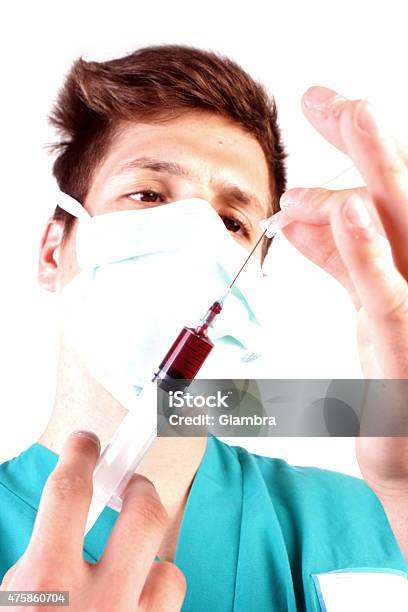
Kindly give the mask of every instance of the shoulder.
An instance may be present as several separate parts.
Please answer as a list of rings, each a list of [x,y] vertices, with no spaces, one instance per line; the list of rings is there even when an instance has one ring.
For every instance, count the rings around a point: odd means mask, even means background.
[[[239,446],[229,446],[218,440],[219,445],[223,443],[225,455],[241,465],[244,495],[247,503],[258,516],[262,513],[266,525],[279,527],[293,570],[300,564],[304,568],[335,569],[341,567],[392,567],[406,571],[405,563],[380,500],[362,479],[326,469],[290,465],[283,459],[266,457],[251,453]],[[299,550],[303,551],[300,559]]]
[[[330,489],[336,489],[339,487],[344,490],[353,489],[359,489],[363,492],[369,489],[362,479],[342,473],[312,466],[302,466],[292,465],[283,459],[259,455],[251,452],[240,446],[227,444],[217,439],[217,443],[224,446],[224,452],[239,461],[244,470],[252,473],[269,484],[274,487],[278,485],[287,488],[306,488],[312,492],[317,486],[320,491],[322,487]]]
[[[334,521],[336,516],[343,522],[352,521],[356,525],[366,520],[383,525],[387,522],[380,500],[363,479],[337,472],[316,467],[291,465],[282,459],[263,456],[252,453],[239,446],[230,446],[218,440],[225,447],[224,451],[234,460],[240,463],[244,480],[251,485],[252,490],[262,490],[264,495],[269,497],[276,510],[283,507],[286,517],[292,515],[294,520],[312,524],[319,519],[323,522]]]

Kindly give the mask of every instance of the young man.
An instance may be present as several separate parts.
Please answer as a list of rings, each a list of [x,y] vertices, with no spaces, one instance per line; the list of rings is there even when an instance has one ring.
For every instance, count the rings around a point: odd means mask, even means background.
[[[93,469],[99,453],[88,430],[97,432],[103,448],[127,411],[92,370],[70,335],[63,332],[55,409],[40,441],[0,468],[0,569],[5,590],[68,590],[74,610],[178,610],[183,602],[184,610],[321,610],[316,575],[332,571],[374,568],[390,572],[406,572],[408,552],[408,448],[405,438],[358,438],[357,452],[365,482],[325,470],[292,467],[280,460],[255,456],[238,447],[229,447],[214,438],[159,438],[137,471],[150,480],[137,476],[128,487],[120,516],[108,507],[83,542]],[[155,208],[160,231],[167,226],[161,219],[181,208],[169,204],[198,197],[210,203],[203,216],[212,228],[214,210],[237,243],[248,252],[262,233],[258,222],[282,206],[295,220],[284,233],[306,256],[335,276],[349,291],[359,313],[359,338],[365,373],[370,377],[405,378],[407,374],[408,338],[407,295],[408,177],[403,150],[381,132],[366,101],[351,102],[324,88],[311,88],[303,99],[305,114],[322,135],[352,158],[366,180],[367,190],[332,192],[325,190],[291,190],[281,198],[285,188],[284,152],[277,123],[276,109],[263,88],[234,63],[209,52],[184,47],[166,46],[142,49],[126,57],[102,63],[77,61],[69,74],[50,118],[61,135],[54,172],[61,190],[76,198],[95,220],[115,211],[133,211],[132,219]],[[45,230],[40,257],[40,282],[45,289],[63,293],[79,275],[78,222],[58,208]],[[153,284],[165,281],[158,267],[150,285],[140,285],[146,261],[141,257],[140,278],[132,277],[150,318],[146,321],[134,316],[129,327],[149,340],[143,354],[142,343],[130,348],[145,355],[156,340],[161,309]],[[107,309],[103,299],[95,300],[92,314],[86,301],[75,304],[91,319],[102,320],[96,351],[105,354],[105,337],[114,338],[129,313],[122,293]],[[245,363],[242,342],[224,344],[225,366]],[[381,223],[390,242],[394,259],[384,255],[377,229]],[[112,267],[106,290],[116,298],[115,285],[122,268]],[[265,241],[255,253],[260,262],[269,247]],[[196,258],[196,245],[190,241],[191,257]],[[403,419],[405,414],[394,414],[389,419]],[[120,346],[113,357],[121,362]],[[230,376],[218,368],[217,377]],[[174,269],[175,282],[182,270]],[[162,563],[152,563],[157,554]]]

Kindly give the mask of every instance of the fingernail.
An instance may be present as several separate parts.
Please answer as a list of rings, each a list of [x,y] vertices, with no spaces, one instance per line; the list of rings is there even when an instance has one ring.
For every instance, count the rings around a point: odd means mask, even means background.
[[[356,195],[352,195],[347,201],[343,210],[345,217],[349,223],[356,227],[360,229],[364,229],[370,227],[372,220],[369,212],[366,207],[364,202],[361,198]]]
[[[307,191],[307,188],[297,188],[286,191],[281,197],[280,200],[280,204],[282,208],[286,208],[298,206],[302,204],[302,199]]]
[[[152,488],[156,491],[155,485],[151,480],[144,476],[140,474],[134,473],[130,479],[123,493],[123,499],[135,488],[144,490],[148,493]]]
[[[303,99],[303,104],[308,108],[317,111],[322,111],[334,100],[341,97],[334,91],[329,89],[316,86],[309,89],[305,95]]]
[[[155,485],[154,484],[150,479],[145,476],[141,474],[134,474],[130,482],[131,483],[135,483],[135,482],[139,485],[143,486],[152,487],[155,489]]]
[[[379,133],[378,121],[376,117],[376,113],[371,104],[366,101],[361,101],[357,106],[354,113],[354,122],[357,128],[370,135],[375,135]]]
[[[86,430],[77,430],[73,432],[72,433],[73,436],[83,437],[88,439],[92,441],[100,450],[100,441],[98,437],[94,432]]]

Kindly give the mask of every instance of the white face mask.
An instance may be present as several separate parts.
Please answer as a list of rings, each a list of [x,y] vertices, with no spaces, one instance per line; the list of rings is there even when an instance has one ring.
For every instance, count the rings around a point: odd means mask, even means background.
[[[140,390],[149,381],[183,326],[195,327],[213,302],[222,297],[249,253],[236,242],[210,204],[202,199],[190,199],[150,208],[107,213],[91,217],[79,202],[60,192],[58,202],[59,206],[79,219],[76,241],[76,254],[81,271],[61,291],[62,328],[90,373],[127,409],[131,409]],[[198,375],[208,378],[241,377],[241,371],[222,368],[220,360],[211,356],[218,351],[223,363],[229,366],[241,364],[258,353],[263,302],[263,275],[259,261],[252,257],[244,269],[208,335],[216,345]]]

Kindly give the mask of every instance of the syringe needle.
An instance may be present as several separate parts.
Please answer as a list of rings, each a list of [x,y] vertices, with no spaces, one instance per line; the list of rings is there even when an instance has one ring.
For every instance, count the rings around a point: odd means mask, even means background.
[[[266,233],[266,229],[261,235],[249,253],[247,257],[239,270],[231,282],[225,295],[222,299],[226,299],[225,298],[228,294],[232,288],[243,269],[253,254],[263,238]]]
[[[222,301],[226,298],[242,271],[264,237],[271,238],[281,229],[292,222],[291,218],[287,217],[283,211],[279,211],[260,223],[263,232],[253,247],[244,261],[241,267],[231,282],[226,293],[222,299]]]

